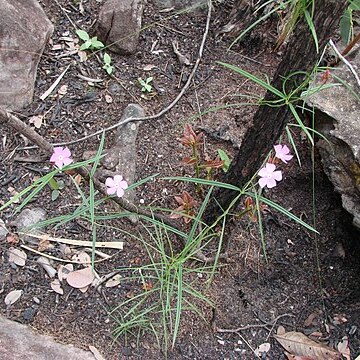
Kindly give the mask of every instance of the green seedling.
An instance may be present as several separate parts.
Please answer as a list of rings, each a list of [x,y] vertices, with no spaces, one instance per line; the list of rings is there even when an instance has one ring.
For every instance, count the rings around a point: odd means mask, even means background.
[[[153,80],[153,77],[149,77],[144,80],[142,78],[138,78],[138,81],[141,87],[141,91],[145,93],[151,93],[153,89],[151,84]]]
[[[52,190],[51,196],[51,200],[53,201],[57,200],[60,194],[60,190],[62,190],[65,186],[64,181],[61,180],[57,181],[56,182],[55,178],[51,178],[48,184]]]
[[[225,151],[221,149],[218,149],[217,151],[220,158],[223,162],[223,164],[222,168],[225,173],[227,172],[230,166],[231,161],[229,157]]]
[[[87,32],[83,30],[76,30],[76,33],[79,38],[84,41],[80,48],[81,51],[88,50],[93,50],[100,49],[104,47],[104,44],[100,41],[98,40],[96,36],[91,38]]]
[[[114,67],[111,64],[111,57],[106,52],[103,57],[104,64],[102,68],[106,71],[108,75],[111,75],[113,71]]]

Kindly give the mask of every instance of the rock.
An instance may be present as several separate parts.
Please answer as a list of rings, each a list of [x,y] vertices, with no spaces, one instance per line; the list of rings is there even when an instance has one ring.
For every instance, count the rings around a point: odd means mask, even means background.
[[[207,0],[154,0],[154,2],[158,7],[162,9],[169,8],[182,9],[190,7],[194,7],[194,9],[203,8],[203,6],[207,4]]]
[[[57,343],[50,337],[37,334],[27,326],[8,320],[0,316],[0,353],[2,359],[17,360],[25,359],[34,360],[61,360],[65,359],[78,360],[94,360],[94,356],[90,353],[70,345],[66,345]]]
[[[30,209],[25,209],[19,214],[14,222],[12,222],[12,225],[16,226],[17,230],[21,232],[21,231],[25,232],[29,234],[39,235],[42,233],[37,229],[27,229],[30,227],[46,219],[46,211],[41,208],[34,208]],[[39,241],[38,239],[31,236],[23,235],[20,234],[19,237],[26,241],[37,244]]]
[[[105,151],[108,154],[102,160],[102,165],[107,169],[111,170],[116,174],[122,175],[126,181],[130,184],[134,183],[135,179],[136,165],[137,158],[136,141],[138,129],[141,122],[137,121],[138,122],[130,122],[117,128],[116,134],[113,147]],[[145,115],[143,108],[136,104],[129,104],[125,109],[120,121],[123,121],[131,117],[144,117]],[[132,202],[134,198],[134,191],[127,191],[125,197],[125,198]]]
[[[1,218],[0,221],[0,241],[4,240],[9,232],[6,227],[5,223]]]
[[[121,54],[131,54],[135,52],[138,42],[139,35],[141,27],[143,7],[142,0],[107,0],[103,5],[100,11],[97,23],[97,31],[99,39],[103,41],[107,45],[112,45],[108,48],[114,52]]]
[[[353,224],[360,230],[360,113],[359,86],[356,81],[354,76],[350,71],[346,65],[342,64],[336,70],[336,75],[346,82],[353,92],[357,94],[358,99],[348,91],[344,85],[336,86],[325,89],[310,96],[307,101],[308,105],[313,106],[316,110],[316,130],[325,135],[329,142],[321,140],[317,143],[325,172],[334,185],[335,190],[341,194],[343,208],[353,215]],[[360,69],[360,47],[350,55],[346,56],[355,69]],[[322,79],[320,75],[312,86],[321,85]],[[340,83],[336,78],[331,77],[327,84],[334,83]]]
[[[20,110],[25,106],[32,102],[37,69],[39,61],[45,46],[53,31],[53,25],[47,17],[37,0],[0,0],[1,17],[0,28],[0,91],[1,95],[0,100],[0,106],[12,110]]]

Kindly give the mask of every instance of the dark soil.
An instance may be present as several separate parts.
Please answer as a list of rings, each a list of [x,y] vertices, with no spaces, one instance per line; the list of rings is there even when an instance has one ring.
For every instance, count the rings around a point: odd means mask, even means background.
[[[264,192],[266,196],[317,228],[318,234],[314,234],[270,208],[265,211],[263,220],[267,261],[265,261],[258,228],[248,217],[230,220],[225,243],[229,256],[220,266],[211,285],[205,294],[214,303],[213,308],[200,303],[203,319],[193,312],[184,312],[177,342],[167,353],[168,359],[256,359],[253,350],[266,341],[272,343],[265,359],[285,359],[283,349],[272,337],[280,324],[288,331],[299,331],[305,334],[318,333],[317,339],[335,348],[344,336],[348,336],[352,359],[360,354],[360,325],[359,234],[351,227],[351,217],[342,209],[340,199],[323,172],[316,151],[314,169],[311,159],[312,148],[300,133],[295,135],[302,166],[294,159],[284,169],[284,178],[274,190]],[[178,94],[192,69],[180,65],[172,49],[171,40],[177,40],[181,51],[194,65],[206,20],[206,12],[168,16],[174,13],[159,13],[150,3],[145,6],[143,25],[153,24],[141,32],[138,52],[130,56],[111,55],[116,79],[106,76],[95,56],[80,64],[77,55],[59,57],[64,51],[52,51],[52,45],[64,43],[58,38],[69,36],[76,38],[74,29],[63,11],[53,0],[41,0],[42,5],[56,28],[50,43],[41,59],[33,104],[17,115],[27,124],[32,115],[46,114],[46,123],[38,130],[49,142],[71,141],[116,123],[129,103],[137,103],[144,107],[147,115],[155,114],[167,106]],[[256,106],[233,107],[203,114],[208,108],[243,102],[239,95],[262,95],[263,91],[247,80],[216,64],[217,60],[234,64],[257,75],[266,74],[271,76],[282,54],[271,52],[271,46],[275,40],[270,30],[261,37],[254,37],[226,52],[230,39],[215,35],[226,14],[224,8],[217,8],[202,60],[191,87],[173,109],[159,119],[143,122],[140,127],[137,145],[137,181],[155,173],[165,176],[193,176],[192,168],[181,165],[182,158],[189,155],[177,139],[182,136],[183,126],[188,122],[205,133],[204,150],[212,159],[220,147],[233,156],[252,121]],[[51,291],[49,279],[35,261],[38,255],[29,251],[27,264],[23,267],[9,266],[6,253],[11,245],[4,241],[0,245],[0,312],[9,318],[32,326],[40,332],[54,336],[57,340],[87,349],[89,345],[95,346],[106,359],[160,359],[166,357],[151,334],[121,336],[114,342],[112,335],[116,322],[107,312],[140,291],[141,284],[129,281],[112,288],[90,289],[84,294],[64,283],[64,296]],[[48,160],[32,163],[15,161],[17,157],[39,157],[39,150],[18,150],[30,143],[10,129],[1,127],[1,134],[6,137],[0,156],[0,194],[2,202],[10,197],[11,186],[18,192],[50,168]],[[121,267],[132,267],[149,262],[144,247],[118,229],[134,233],[142,227],[128,222],[113,221],[112,227],[99,231],[98,241],[125,240],[124,250],[119,252],[104,250],[111,258],[96,265],[96,271],[102,277]],[[159,179],[137,189],[136,203],[174,209],[177,205],[173,197],[186,189],[194,195],[194,189],[189,185]],[[46,189],[29,207],[42,206],[51,218],[67,212],[80,201],[68,178],[63,176],[67,185],[58,200],[52,203],[50,190]],[[67,0],[59,1],[76,25],[92,34],[100,3],[94,0],[84,2],[85,13],[81,14]],[[75,220],[58,230],[47,229],[47,233],[66,238],[91,240],[91,232],[79,221]],[[43,102],[39,98],[70,63],[71,65],[60,85],[67,85],[67,93],[61,96],[55,92]],[[96,150],[100,143],[97,138],[69,146],[75,158],[81,160],[84,150]],[[136,78],[153,76],[156,95],[143,99]],[[23,297],[10,307],[4,305],[4,297],[13,289],[24,289]],[[76,76],[82,69],[88,77],[106,80],[92,87]],[[10,208],[0,215],[8,223],[15,219]],[[195,282],[197,289],[204,289],[206,275]],[[113,133],[108,132],[105,147],[111,146]],[[47,253],[56,256],[63,256],[57,247]],[[149,64],[155,65],[151,71],[142,70]],[[111,104],[105,101],[107,94],[113,98]],[[150,52],[156,41],[155,49],[163,52]],[[188,228],[179,221],[177,225]],[[204,249],[211,255],[212,249]]]

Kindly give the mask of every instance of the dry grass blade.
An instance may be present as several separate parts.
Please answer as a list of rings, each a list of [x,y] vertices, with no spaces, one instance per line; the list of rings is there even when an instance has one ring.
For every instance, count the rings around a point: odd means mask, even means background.
[[[44,240],[48,240],[54,242],[77,246],[87,247],[91,247],[93,246],[93,242],[91,241],[77,240],[61,238],[52,237],[47,235],[39,235],[28,233],[20,233],[21,235],[25,235],[33,237],[39,239]],[[96,248],[109,248],[114,249],[123,250],[123,244],[125,244],[121,241],[116,241],[112,242],[96,242],[95,245]]]
[[[298,356],[305,356],[310,359],[317,360],[337,360],[341,359],[340,353],[329,347],[327,345],[318,343],[310,339],[302,333],[296,332],[288,332],[282,335],[274,335],[274,338],[289,352],[293,355]]]

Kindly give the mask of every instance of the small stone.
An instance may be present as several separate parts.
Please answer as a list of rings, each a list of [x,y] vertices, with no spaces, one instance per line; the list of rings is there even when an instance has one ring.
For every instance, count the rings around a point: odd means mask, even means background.
[[[124,356],[131,356],[132,352],[131,348],[129,347],[123,347],[122,352]]]
[[[121,54],[131,54],[135,53],[141,28],[143,8],[142,0],[107,0],[102,7],[98,16],[97,29],[99,38],[107,45],[111,51]]]
[[[36,309],[32,308],[28,308],[24,310],[23,315],[24,320],[28,322],[32,322],[34,318],[36,311]]]
[[[46,219],[46,212],[44,209],[37,207],[39,208],[24,209],[17,217],[13,223],[13,225],[17,227],[18,231],[30,234],[40,235],[40,231],[34,228],[30,229],[28,228]],[[19,234],[20,238],[21,238],[28,242],[37,244],[39,241],[38,239],[29,235],[25,235]]]
[[[6,227],[5,224],[5,223],[1,218],[0,220],[0,240],[4,240],[9,232]]]
[[[40,299],[34,296],[33,299],[33,300],[36,304],[40,304],[41,300],[40,302]]]

